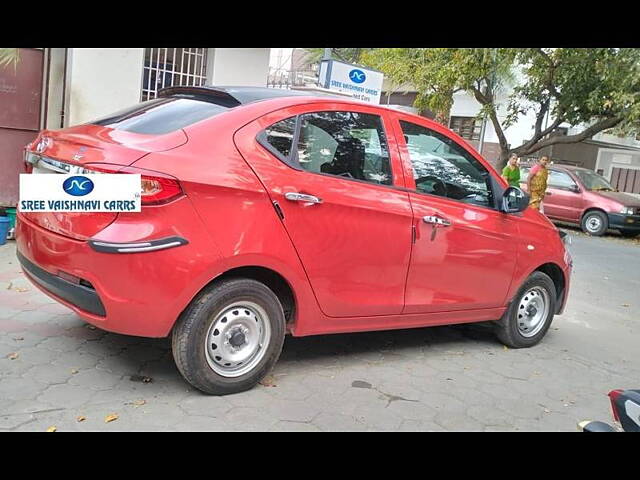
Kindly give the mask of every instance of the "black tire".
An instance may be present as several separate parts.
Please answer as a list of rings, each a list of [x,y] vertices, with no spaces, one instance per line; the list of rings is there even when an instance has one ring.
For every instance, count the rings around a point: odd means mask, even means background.
[[[511,348],[526,348],[537,344],[544,337],[552,322],[556,309],[556,291],[555,286],[551,278],[542,272],[537,271],[528,277],[514,297],[509,307],[503,316],[496,324],[496,334],[501,342]],[[518,328],[521,302],[533,288],[546,290],[548,299],[548,311],[539,330],[532,336],[524,336]]]
[[[205,393],[215,395],[225,395],[252,389],[273,367],[281,354],[285,333],[285,319],[282,307],[276,295],[265,285],[252,279],[234,278],[214,284],[199,294],[190,304],[180,317],[173,330],[172,341],[172,349],[175,362],[179,370],[188,383]],[[211,325],[225,309],[237,302],[250,302],[260,307],[266,314],[264,321],[269,323],[271,334],[265,352],[260,360],[247,372],[239,376],[231,377],[218,374],[209,364],[210,358],[207,353],[207,336]]]
[[[640,232],[636,231],[626,230],[620,230],[620,235],[626,238],[634,238],[639,235],[640,235]]]
[[[593,210],[586,213],[581,220],[581,227],[584,233],[594,236],[600,236],[604,235],[608,228],[608,217],[604,212],[597,210]]]

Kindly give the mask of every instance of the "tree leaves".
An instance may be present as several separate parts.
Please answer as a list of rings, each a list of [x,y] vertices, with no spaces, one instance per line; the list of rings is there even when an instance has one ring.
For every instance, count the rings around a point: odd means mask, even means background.
[[[590,126],[587,138],[613,125],[617,131],[632,133],[640,132],[640,49],[624,48],[530,48],[520,49],[498,48],[386,48],[367,50],[361,57],[365,64],[382,71],[395,88],[413,86],[418,93],[414,106],[420,109],[427,108],[435,112],[438,120],[447,123],[455,92],[463,90],[473,96],[483,106],[480,115],[490,117],[499,139],[504,159],[512,150],[521,155],[531,154],[546,146],[559,142],[568,143],[582,141],[581,136],[563,137],[547,137],[561,123]],[[509,146],[503,131],[528,112],[535,112],[537,123],[533,136],[519,146]],[[551,124],[549,129],[542,129],[543,120],[548,113]],[[506,116],[496,113],[506,106]],[[500,105],[500,99],[506,99],[506,105]]]

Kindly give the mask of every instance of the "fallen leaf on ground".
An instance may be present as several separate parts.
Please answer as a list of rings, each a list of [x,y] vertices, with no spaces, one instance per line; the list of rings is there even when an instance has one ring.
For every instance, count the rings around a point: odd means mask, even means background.
[[[30,290],[27,288],[22,287],[18,287],[18,288],[13,289],[18,292],[26,292]]]
[[[72,369],[71,372],[72,374],[76,374],[80,372],[76,369]]]
[[[15,360],[19,355],[20,354],[14,352],[7,355],[7,358],[11,360]]]
[[[274,387],[278,386],[275,384],[275,378],[271,375],[269,375],[259,382],[262,385],[266,387]]]
[[[84,416],[79,416],[76,418],[77,422],[81,422],[86,420],[86,417]]]
[[[11,290],[13,284],[11,283],[13,282],[10,282],[7,288],[7,290]]]
[[[85,326],[87,327],[87,328],[91,330],[95,330],[97,328],[94,326],[89,324]]]
[[[55,426],[51,426],[45,431],[50,432],[55,432],[57,431],[57,427]]]
[[[146,376],[142,378],[142,382],[145,383],[150,383],[152,382],[152,378],[150,377],[146,377]]]
[[[546,413],[550,413],[550,410],[546,408],[544,408],[544,412]]]
[[[623,307],[630,307],[630,304],[624,303],[626,304],[622,304]]]
[[[146,404],[147,403],[146,400],[142,399],[138,400],[134,400],[136,401],[126,403],[126,405],[133,405],[137,408],[138,407]]]
[[[110,414],[105,417],[105,423],[108,423],[116,420],[120,417],[119,416],[118,414]]]
[[[24,337],[16,337],[15,336],[14,341],[20,341],[24,340]]]
[[[508,350],[510,349],[505,345],[503,345],[503,350],[507,351]]]

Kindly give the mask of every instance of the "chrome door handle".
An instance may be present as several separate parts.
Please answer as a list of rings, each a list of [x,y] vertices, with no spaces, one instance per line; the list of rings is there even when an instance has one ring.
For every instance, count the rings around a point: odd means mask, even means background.
[[[288,192],[284,195],[287,200],[313,204],[318,204],[322,203],[322,199],[318,197],[311,195],[294,192]]]
[[[437,216],[424,216],[422,220],[426,223],[443,226],[450,226],[451,222],[448,220],[444,218]]]

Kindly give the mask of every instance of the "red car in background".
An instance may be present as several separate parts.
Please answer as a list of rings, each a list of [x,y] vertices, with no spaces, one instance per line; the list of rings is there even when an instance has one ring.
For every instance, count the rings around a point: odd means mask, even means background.
[[[584,168],[566,165],[554,165],[549,168],[548,188],[543,203],[545,215],[553,220],[579,225],[585,233],[596,236],[601,236],[609,229],[617,229],[624,237],[634,237],[640,234],[640,199],[626,193],[616,191],[606,179],[593,171]],[[529,171],[529,167],[521,167],[521,184],[526,185]]]
[[[461,138],[443,126],[419,116],[341,98],[265,88],[231,87],[172,87],[161,91],[161,97],[87,124],[56,131],[43,131],[27,149],[26,158],[36,174],[110,172],[141,174],[142,211],[138,213],[18,213],[17,252],[25,274],[35,285],[94,325],[111,332],[150,337],[172,336],[173,357],[185,380],[208,394],[233,393],[251,388],[270,370],[280,355],[286,333],[297,336],[493,321],[500,341],[514,348],[533,346],[543,338],[556,314],[562,313],[568,296],[572,261],[558,230],[543,214],[527,208],[528,199],[520,189],[509,187],[483,158]]]

